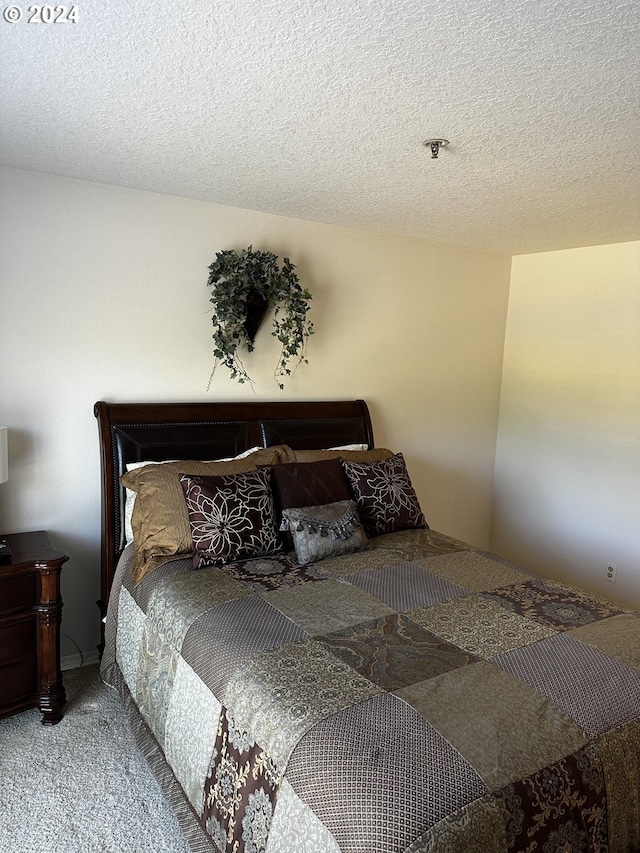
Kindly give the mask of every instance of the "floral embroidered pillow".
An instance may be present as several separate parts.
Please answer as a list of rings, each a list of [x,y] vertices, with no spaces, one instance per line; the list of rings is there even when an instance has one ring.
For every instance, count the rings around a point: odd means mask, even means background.
[[[428,526],[409,476],[402,453],[396,453],[387,459],[379,461],[358,463],[343,461],[343,467],[351,488],[364,529],[368,536],[375,536],[411,528],[424,528]]]
[[[280,551],[280,546],[270,482],[270,468],[261,468],[248,472],[218,476],[180,475],[180,482],[183,489],[193,544],[193,568],[201,568],[208,565],[220,565],[228,561],[267,556]]]

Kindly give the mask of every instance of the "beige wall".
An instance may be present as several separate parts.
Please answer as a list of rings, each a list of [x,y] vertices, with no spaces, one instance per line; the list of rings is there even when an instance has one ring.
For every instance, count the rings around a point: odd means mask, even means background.
[[[640,242],[514,257],[507,324],[496,464],[492,540],[492,549],[560,578],[588,587],[630,606],[640,607]],[[603,579],[608,560],[618,567],[615,585]]]
[[[56,545],[72,555],[63,572],[63,657],[76,652],[70,637],[87,653],[98,639],[99,508],[97,427],[91,410],[96,400],[314,399],[363,397],[369,402],[378,443],[404,452],[426,516],[434,528],[482,546],[489,545],[493,467],[510,266],[508,257],[434,246],[410,240],[16,170],[1,169],[0,252],[2,271],[0,298],[0,421],[10,427],[10,481],[0,487],[0,531],[47,528]],[[281,393],[272,378],[277,352],[267,327],[258,334],[256,351],[245,360],[256,389],[231,383],[220,369],[209,392],[206,388],[212,364],[207,269],[217,250],[250,245],[291,257],[303,283],[313,292],[312,318],[318,331],[309,341],[309,360]]]

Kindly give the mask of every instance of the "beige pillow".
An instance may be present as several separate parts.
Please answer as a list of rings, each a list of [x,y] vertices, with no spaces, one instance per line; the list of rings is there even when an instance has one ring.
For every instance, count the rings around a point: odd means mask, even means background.
[[[325,450],[321,449],[299,450],[289,450],[294,454],[296,462],[312,462],[336,458],[342,459],[352,462],[373,462],[382,461],[393,456],[393,451],[383,448],[375,448],[368,450],[339,450],[335,449]]]
[[[138,584],[151,570],[166,560],[181,556],[191,555],[193,548],[189,520],[182,488],[179,479],[181,473],[205,476],[216,476],[240,473],[253,470],[260,465],[269,465],[293,461],[290,449],[283,446],[275,446],[259,450],[243,459],[207,462],[187,460],[143,467],[128,472],[121,477],[121,484],[137,493],[132,516],[132,527],[134,538],[134,556],[133,575],[134,583]]]
[[[133,533],[131,525],[134,504],[135,504],[136,493],[130,489],[125,489],[125,541],[127,544],[133,541]],[[126,472],[133,470],[149,465],[160,464],[179,461],[174,459],[168,460],[134,462],[126,464]],[[262,448],[259,446],[255,446],[233,457],[226,457],[219,459],[209,461],[229,461],[232,459],[241,459]]]

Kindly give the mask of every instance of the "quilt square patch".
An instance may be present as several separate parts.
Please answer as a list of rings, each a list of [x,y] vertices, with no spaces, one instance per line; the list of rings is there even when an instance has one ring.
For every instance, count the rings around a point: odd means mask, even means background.
[[[385,617],[357,625],[316,638],[335,655],[381,688],[387,690],[394,690],[478,660],[473,655],[465,652],[431,633],[401,614],[393,613]]]
[[[293,753],[287,771],[287,778],[298,795],[308,803],[337,840],[341,853],[387,853],[406,850],[413,840],[451,812],[455,812],[488,793],[486,785],[461,754],[415,710],[392,694],[380,694],[321,721],[305,735]]]
[[[510,568],[518,573],[533,579],[540,580],[543,578],[540,574],[529,567],[488,551],[473,548],[472,552],[486,558],[502,566]]]
[[[566,757],[511,785],[499,792],[498,801],[505,814],[507,833],[507,850],[516,853],[527,850],[582,851],[607,851],[607,812],[603,769],[595,747],[589,745],[574,754]]]
[[[386,603],[396,611],[403,612],[468,595],[468,591],[438,575],[433,574],[419,564],[412,562],[404,562],[380,569],[349,576],[349,582]]]
[[[610,846],[610,853],[640,850],[640,771],[640,719],[610,732],[598,739],[596,746],[602,761],[606,786],[607,810],[607,821],[609,829],[609,839],[616,839],[618,847]]]
[[[595,648],[582,643],[564,632],[531,645],[493,658],[492,663],[529,685],[556,704],[568,716],[577,722],[588,737],[594,737],[632,720],[640,718],[640,674]]]
[[[469,551],[471,546],[461,541],[437,532],[428,528],[423,529],[398,531],[375,537],[370,542],[372,548],[402,552],[404,560],[412,560],[423,556],[443,554],[461,551]]]
[[[305,631],[258,596],[253,595],[223,604],[209,610],[194,622],[186,633],[182,648],[182,657],[197,672],[216,698],[221,700],[229,680],[237,669],[252,659],[256,654],[307,639]]]
[[[415,560],[429,571],[440,576],[457,585],[472,592],[480,592],[487,591],[513,584],[521,584],[523,580],[523,575],[511,566],[502,564],[472,551],[464,551],[423,557]]]
[[[369,549],[348,554],[322,559],[322,569],[330,576],[336,578],[349,578],[351,575],[385,567],[392,564],[406,561],[410,558],[407,553],[399,548],[379,549],[375,547],[376,539],[369,540],[369,544],[373,546]]]
[[[273,607],[278,609],[311,635],[331,633],[360,622],[365,622],[392,613],[392,609],[377,598],[351,584],[332,579],[309,585],[303,585],[271,591],[265,597]]]
[[[493,600],[477,594],[438,605],[412,611],[408,615],[419,624],[437,635],[479,657],[490,658],[499,653],[523,646],[555,633],[551,628],[525,618],[502,607]]]
[[[635,613],[626,613],[573,629],[568,633],[577,639],[589,645],[596,647],[606,654],[623,662],[632,669],[640,671],[640,615]]]
[[[280,767],[286,767],[290,754],[302,735],[319,721],[353,704],[358,704],[367,698],[380,692],[381,689],[312,639],[256,655],[248,664],[238,669],[229,681],[223,699],[238,727],[253,732],[256,739]]]
[[[556,629],[567,630],[612,616],[625,612],[578,591],[569,589],[550,582],[532,580],[515,586],[511,586],[485,593],[486,596],[499,602],[503,606],[519,614]]]
[[[180,658],[178,662],[166,722],[165,755],[192,806],[201,817],[203,809],[203,786],[209,772],[211,757],[215,745],[221,710],[221,705],[193,669]]]
[[[480,661],[396,691],[397,695],[413,706],[455,747],[476,770],[492,790],[500,789],[508,784],[533,773],[571,752],[583,747],[586,739],[576,724],[544,696],[486,661]]]
[[[280,782],[280,775],[270,757],[244,732],[236,730],[226,708],[222,708],[211,766],[204,788],[204,808],[202,816],[202,823],[220,851],[232,850],[236,853],[254,853],[265,850]]]
[[[221,569],[235,579],[242,582],[255,592],[267,592],[271,590],[328,578],[330,576],[315,564],[299,566],[295,555],[287,555],[283,554],[262,558],[256,558],[227,563]]]

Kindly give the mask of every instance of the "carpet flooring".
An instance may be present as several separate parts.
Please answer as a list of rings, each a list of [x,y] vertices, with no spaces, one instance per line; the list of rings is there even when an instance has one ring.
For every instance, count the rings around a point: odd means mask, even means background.
[[[5,853],[166,853],[188,853],[188,849],[157,783],[151,774],[129,731],[118,695],[102,683],[96,665],[63,672],[67,701],[64,718],[54,727],[42,726],[40,712],[33,710],[0,721],[0,852]]]

